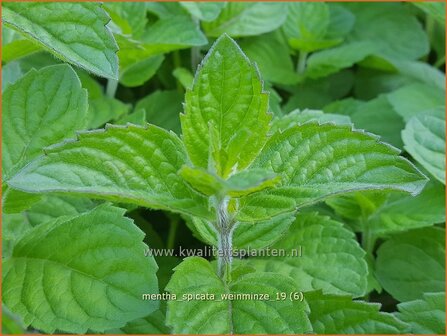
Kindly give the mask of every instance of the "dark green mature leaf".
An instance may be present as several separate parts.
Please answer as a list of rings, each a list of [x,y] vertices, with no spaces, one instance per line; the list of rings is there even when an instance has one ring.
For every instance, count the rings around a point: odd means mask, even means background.
[[[289,293],[297,290],[292,280],[287,277],[272,273],[250,273],[244,272],[240,275],[233,274],[233,279],[229,284],[225,284],[216,274],[210,263],[203,258],[191,257],[186,259],[177,267],[166,289],[171,293],[176,294],[178,299],[168,301],[167,324],[172,327],[173,333],[199,333],[242,334],[246,333],[257,334],[269,334],[304,333],[312,331],[306,314],[308,310],[306,302],[296,301],[275,301],[278,292],[284,292]],[[229,295],[233,294],[252,295],[257,293],[268,294],[272,300],[236,299],[232,300],[222,299],[221,295]],[[183,294],[201,295],[206,293],[215,295],[215,299],[186,301],[181,299]]]
[[[98,3],[32,3],[17,2],[2,4],[2,17],[3,21],[29,38],[37,42],[60,59],[76,65],[100,76],[116,79],[118,78],[118,59],[116,54],[118,47],[112,35],[105,26],[110,19]]]
[[[402,303],[398,304],[399,313],[395,314],[399,319],[411,325],[411,333],[422,334],[444,334],[445,330],[446,311],[445,306],[446,296],[446,292],[441,292],[437,293],[424,293],[422,299]]]
[[[156,91],[136,102],[135,110],[145,109],[146,113],[146,120],[150,123],[166,129],[174,131],[178,134],[181,132],[180,119],[179,115],[183,108],[182,105],[183,96],[177,91]]]
[[[287,11],[285,3],[251,2],[229,2],[220,14],[215,21],[202,23],[202,25],[207,35],[211,37],[218,37],[225,33],[233,37],[251,36],[266,33],[274,30],[281,26],[286,19]]]
[[[268,169],[282,176],[282,185],[277,188],[258,193],[242,198],[237,216],[241,220],[265,219],[281,213],[304,207],[323,200],[328,197],[340,193],[358,190],[399,190],[414,194],[418,194],[426,183],[426,178],[407,160],[400,156],[397,149],[378,141],[377,137],[360,131],[352,131],[351,126],[309,123],[289,128],[282,132],[275,133],[269,140],[251,167]]]
[[[367,41],[373,43],[378,49],[376,55],[392,59],[407,60],[415,60],[425,55],[429,52],[429,42],[427,36],[418,20],[400,3],[352,3],[348,8],[352,10],[356,17],[355,25],[350,37],[350,41]]]
[[[446,129],[445,114],[445,106],[431,111],[424,115],[420,114],[415,116],[410,119],[402,133],[402,138],[405,145],[405,149],[437,179],[445,184],[445,175],[446,171],[445,160],[445,133]]]
[[[287,19],[283,27],[284,32],[288,39],[288,41],[292,48],[309,52],[330,47],[342,42],[340,38],[325,39],[330,22],[330,11],[328,5],[322,2],[293,2],[288,4],[289,13],[288,14]]]
[[[3,262],[3,301],[11,310],[23,317],[25,325],[31,325],[37,329],[52,333],[56,330],[77,333],[84,333],[89,329],[100,332],[112,327],[122,327],[127,322],[138,317],[142,317],[157,308],[158,302],[141,300],[141,294],[158,292],[156,274],[157,267],[154,259],[145,257],[141,251],[145,246],[142,242],[144,234],[128,219],[122,217],[124,210],[106,204],[79,216],[61,218],[38,226],[26,233],[15,245],[11,256]],[[110,230],[111,225],[115,230]]]
[[[169,328],[165,326],[165,315],[162,311],[158,310],[143,318],[136,319],[130,322],[123,327],[119,329],[108,330],[105,334],[143,334],[147,335],[154,334],[170,334]]]
[[[389,94],[388,98],[395,111],[407,122],[414,116],[427,112],[425,111],[445,106],[445,89],[444,91],[431,85],[420,83],[416,83],[411,85],[405,86]]]
[[[87,110],[87,99],[86,92],[81,87],[80,81],[69,65],[56,65],[36,71],[31,71],[14,84],[8,87],[4,92],[2,104],[3,110],[2,119],[3,135],[2,139],[3,145],[2,162],[3,174],[7,179],[12,176],[28,162],[42,153],[42,148],[73,135],[75,130],[83,128],[85,115]],[[47,127],[54,124],[54,127]]]
[[[346,124],[352,124],[349,116],[327,113],[321,111],[315,110],[295,110],[280,118],[274,118],[270,131],[271,135],[280,130],[283,131],[291,127],[303,124],[309,122],[314,122],[316,121],[321,124],[325,123]]]
[[[224,2],[180,2],[180,5],[184,7],[189,13],[198,19],[202,21],[212,21],[216,19],[219,15],[222,10],[227,4]]]
[[[320,292],[313,292],[311,293],[306,293],[305,297],[310,307],[310,313],[309,317],[315,332],[319,334],[399,334],[408,331],[408,325],[400,321],[391,314],[380,312],[380,304],[376,303],[370,303],[363,301],[353,301],[350,297],[346,296],[324,295]]]
[[[47,155],[39,158],[25,168],[10,181],[10,185],[17,189],[32,192],[54,192],[83,195],[96,198],[139,205],[152,208],[168,210],[205,217],[210,215],[207,210],[206,200],[191,190],[177,173],[186,160],[186,153],[180,139],[174,134],[154,126],[143,127],[129,124],[127,127],[110,125],[106,130],[101,130],[79,133],[77,141],[66,142],[47,149]]]
[[[376,270],[376,276],[383,288],[399,301],[405,301],[414,300],[422,298],[423,293],[432,292],[444,291],[445,287],[445,230],[437,227],[431,227],[414,230],[394,236],[383,244],[377,251]]]
[[[266,140],[271,115],[267,113],[268,107],[268,94],[263,91],[262,83],[256,68],[246,57],[235,42],[225,34],[215,44],[209,52],[196,75],[192,90],[186,92],[185,114],[181,115],[183,139],[192,163],[199,167],[212,170],[224,178],[228,177],[230,173],[242,170],[250,164],[260,151]]]
[[[322,216],[315,213],[300,213],[290,228],[288,234],[271,246],[271,250],[285,251],[285,256],[249,258],[248,265],[252,266],[261,271],[276,272],[292,277],[300,290],[307,291],[322,289],[325,293],[342,294],[351,294],[355,296],[364,295],[366,288],[367,265],[364,259],[365,253],[358,244],[353,233],[343,228],[342,224],[332,220],[328,217]],[[298,252],[299,248],[303,251],[302,255]]]
[[[307,66],[305,74],[311,78],[317,78],[324,77],[330,74],[336,73],[342,69],[350,67],[354,64],[362,60],[373,52],[376,48],[374,44],[364,41],[362,42],[354,42],[342,45],[334,48],[328,49],[314,53],[307,59]]]
[[[281,40],[278,33],[274,32],[243,40],[239,43],[242,49],[252,61],[256,62],[265,80],[275,83],[287,85],[295,84],[298,80],[298,76],[295,72],[294,66],[291,59],[288,46]]]

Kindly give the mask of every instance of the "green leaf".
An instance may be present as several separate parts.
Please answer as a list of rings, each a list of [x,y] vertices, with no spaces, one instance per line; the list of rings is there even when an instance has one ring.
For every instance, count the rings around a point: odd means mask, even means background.
[[[411,333],[422,334],[444,334],[445,330],[445,321],[446,317],[445,300],[446,296],[444,291],[437,293],[424,293],[422,299],[402,303],[398,304],[399,313],[396,314],[399,319],[411,325]]]
[[[126,127],[110,125],[106,130],[101,130],[78,133],[78,140],[63,143],[47,149],[47,155],[39,158],[25,168],[10,181],[10,185],[17,189],[29,192],[55,192],[81,195],[118,202],[129,203],[151,208],[168,210],[205,217],[210,216],[205,199],[193,192],[176,173],[186,161],[186,154],[180,140],[176,135],[152,125],[145,127],[130,125]]]
[[[202,21],[206,21],[207,22],[215,20],[219,15],[221,11],[227,4],[224,2],[179,2],[181,6],[182,6],[193,16]]]
[[[437,227],[429,227],[410,231],[394,236],[383,244],[377,251],[376,268],[376,276],[383,288],[395,298],[400,301],[408,301],[422,298],[423,293],[430,292],[444,291],[445,287],[445,230]]]
[[[128,123],[144,126],[146,123],[146,112],[144,108],[140,108],[133,112],[124,116],[116,121],[114,124],[121,125],[125,125]]]
[[[259,271],[275,272],[290,276],[300,290],[307,291],[322,289],[325,293],[338,294],[351,294],[355,296],[360,296],[364,294],[366,289],[366,277],[368,273],[367,265],[364,258],[365,254],[357,242],[353,233],[343,228],[342,224],[316,213],[300,213],[286,235],[270,247],[272,250],[285,251],[285,255],[274,257],[261,257],[249,258],[247,264]],[[301,249],[303,254],[298,253]]]
[[[442,2],[413,2],[412,4],[416,6],[425,12],[426,14],[445,26],[446,20],[445,16],[446,10],[446,4]]]
[[[356,17],[354,28],[350,36],[350,41],[366,41],[375,45],[378,49],[376,55],[382,57],[399,60],[415,60],[425,55],[429,52],[429,42],[427,36],[420,23],[401,3],[369,3],[365,4],[353,3],[348,7],[352,10]]]
[[[445,133],[446,129],[445,114],[445,107],[434,110],[433,113],[422,115],[417,115],[411,118],[402,132],[402,138],[405,145],[405,150],[408,152],[432,174],[438,180],[445,184],[445,173],[446,169],[445,162]]]
[[[279,130],[283,131],[291,127],[303,124],[309,122],[316,121],[321,124],[331,122],[337,124],[351,124],[351,120],[348,116],[326,113],[316,110],[295,110],[280,118],[275,118],[272,123],[270,131],[273,134]]]
[[[7,335],[15,334],[22,335],[26,333],[25,329],[26,329],[23,324],[23,322],[20,317],[13,314],[3,305],[2,306],[2,334]]]
[[[144,334],[148,335],[153,334],[170,334],[169,328],[165,327],[165,315],[159,310],[158,310],[143,318],[137,319],[128,323],[126,326],[119,329],[110,330],[106,331],[106,334]]]
[[[193,168],[185,165],[180,169],[179,174],[196,190],[207,196],[215,196],[222,197],[229,196],[235,198],[241,197],[262,190],[275,186],[280,180],[278,176],[268,171],[261,169],[248,169],[233,175],[226,180],[224,180],[217,176],[201,168]]]
[[[104,4],[106,8],[110,13],[110,9],[113,13],[114,17],[111,12],[113,22],[119,24],[120,28],[122,29],[124,34],[129,34],[136,38],[140,37],[143,33],[147,22],[146,4],[142,2],[108,2]],[[118,21],[116,15],[120,16]]]
[[[142,37],[143,42],[146,44],[145,46],[150,53],[153,54],[159,53],[196,46],[201,46],[206,44],[207,40],[197,24],[187,15],[171,15],[166,17],[161,18],[152,25],[148,27]]]
[[[137,62],[123,69],[120,75],[120,83],[128,87],[134,87],[142,85],[147,81],[153,77],[161,65],[164,60],[164,55],[154,55],[156,56],[151,56],[139,62]]]
[[[350,67],[372,53],[376,48],[374,44],[367,42],[351,42],[353,43],[344,44],[334,48],[328,49],[314,53],[308,58],[305,74],[311,78],[315,78],[324,77],[330,74],[336,73],[342,69]]]
[[[87,95],[74,71],[67,65],[54,65],[37,71],[33,70],[5,90],[2,103],[3,109],[3,118],[2,122],[3,132],[2,143],[3,153],[2,158],[3,176],[7,179],[13,176],[17,171],[34,158],[43,153],[42,148],[74,135],[74,131],[83,127],[87,106]]]
[[[19,39],[11,42],[3,46],[2,55],[2,61],[7,63],[35,53],[42,50],[41,46],[34,42],[29,40],[23,39]]]
[[[179,134],[181,130],[179,113],[183,110],[182,104],[183,96],[177,91],[156,91],[136,102],[135,110],[145,109],[146,113],[146,120],[150,123],[166,129],[171,130]]]
[[[28,221],[31,226],[35,226],[49,222],[63,216],[73,216],[82,214],[91,210],[97,206],[98,202],[82,197],[65,196],[45,195],[40,202],[33,205],[25,214]]]
[[[158,302],[141,300],[142,293],[153,293],[158,291],[155,273],[157,269],[155,261],[144,256],[142,250],[145,246],[142,242],[144,235],[130,220],[122,217],[124,210],[106,204],[79,216],[58,219],[36,227],[25,234],[14,247],[12,255],[3,261],[3,301],[12,311],[23,317],[25,325],[50,333],[59,330],[74,333],[85,333],[88,329],[101,332],[112,327],[117,328],[124,326],[126,322],[146,315],[157,308]]]
[[[276,292],[295,292],[296,288],[291,279],[272,273],[248,273],[240,275],[227,285],[217,276],[210,263],[203,258],[191,257],[186,259],[177,267],[166,289],[177,296],[177,300],[168,301],[167,324],[172,327],[172,332],[176,334],[184,333],[191,334],[199,333],[240,334],[270,334],[303,333],[311,331],[311,327],[306,315],[307,309],[307,303],[298,301],[276,301]],[[241,294],[243,295],[261,293],[270,295],[271,300],[236,299],[232,300],[222,299],[221,295]],[[200,295],[207,293],[215,295],[215,300],[203,300],[185,301],[181,299],[184,294]]]
[[[327,3],[329,10],[330,18],[328,28],[325,36],[330,39],[344,37],[351,31],[354,25],[355,21],[355,17],[351,11],[339,4],[335,3]]]
[[[108,122],[119,119],[128,113],[130,109],[130,105],[122,102],[116,99],[107,96],[103,96],[95,99],[89,99],[89,108],[88,113],[86,117],[87,129],[95,129],[103,126]]]
[[[419,83],[405,86],[389,94],[388,98],[395,111],[407,122],[414,116],[431,109],[438,108],[445,105],[445,91],[441,90],[430,85]]]
[[[342,112],[348,115],[357,129],[363,129],[375,134],[380,135],[382,140],[391,144],[399,148],[403,148],[403,143],[400,134],[401,130],[405,127],[402,117],[396,113],[392,106],[385,95],[382,95],[367,102],[358,101],[351,98],[346,100],[342,103],[336,102],[325,107],[324,110],[328,112]]]
[[[203,28],[208,36],[213,37],[218,37],[223,34],[227,34],[233,37],[251,36],[258,35],[272,31],[281,26],[285,20],[287,15],[286,3],[245,2],[228,2],[225,8],[223,8],[217,19],[212,22],[206,22],[202,24]]]
[[[314,292],[310,293],[306,293],[305,297],[309,304],[310,308],[310,319],[315,333],[320,334],[400,334],[408,331],[408,326],[389,313],[380,312],[380,304],[361,301],[353,301],[351,297],[346,296],[324,295],[320,292]]]
[[[285,34],[291,47],[302,51],[309,52],[330,47],[342,42],[340,38],[325,39],[330,22],[330,10],[326,3],[319,2],[307,3],[296,3],[288,3],[288,15],[283,28]]]
[[[295,72],[294,66],[291,58],[289,54],[289,48],[280,38],[279,34],[275,32],[254,37],[243,40],[239,43],[242,49],[252,61],[258,65],[264,79],[271,82],[280,84],[289,85],[295,84],[298,80],[298,76]]]
[[[446,89],[446,81],[445,74],[441,71],[427,63],[414,61],[392,61],[393,64],[400,73],[413,79],[432,85],[445,91]]]
[[[102,77],[118,79],[118,59],[116,55],[118,48],[112,35],[105,26],[110,19],[98,3],[16,3],[2,4],[2,19],[6,23],[32,40],[37,42],[60,59],[64,60]]]
[[[289,128],[282,132],[275,133],[269,140],[251,167],[268,169],[282,176],[282,185],[277,188],[253,194],[241,199],[239,212],[237,216],[239,220],[265,219],[281,213],[298,209],[316,203],[336,194],[362,190],[400,190],[416,195],[421,191],[426,182],[426,178],[405,158],[398,156],[399,151],[395,148],[380,142],[370,134],[353,130],[347,125],[339,125],[307,123],[302,125]]]
[[[4,185],[4,189],[2,193],[2,211],[8,214],[19,213],[30,208],[33,204],[37,202],[41,199],[41,195],[31,194],[25,193],[20,191],[11,189]]]
[[[193,83],[194,77],[190,71],[189,69],[179,67],[174,70],[172,74],[182,85],[185,89],[191,89]]]
[[[375,235],[382,236],[389,233],[401,231],[423,227],[445,222],[445,188],[439,183],[435,181],[430,181],[419,195],[415,196],[411,196],[398,194],[393,194],[384,205],[379,208],[377,212],[372,215],[367,224]]]
[[[19,63],[17,62],[12,62],[2,66],[1,74],[2,78],[2,92],[10,85],[15,83],[23,74]]]
[[[234,41],[226,35],[222,35],[210,50],[196,76],[192,90],[186,93],[185,114],[181,115],[183,138],[191,160],[196,166],[215,171],[217,175],[225,178],[235,171],[240,171],[249,165],[258,154],[265,142],[271,116],[268,112],[268,94],[263,92],[262,83],[256,68],[246,57]]]

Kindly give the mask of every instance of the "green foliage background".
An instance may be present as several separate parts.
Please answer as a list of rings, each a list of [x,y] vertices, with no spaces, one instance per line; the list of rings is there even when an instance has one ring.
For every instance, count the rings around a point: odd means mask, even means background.
[[[247,333],[387,334],[412,333],[444,334],[445,322],[445,3],[228,2],[24,3],[2,3],[2,269],[2,329],[5,335],[30,332],[159,334],[178,333]],[[236,248],[273,248],[291,251],[301,245],[303,257],[252,257],[233,260],[233,269],[220,274],[213,258],[146,257],[143,253],[147,247],[162,249],[197,248],[220,245],[222,233],[213,224],[222,204],[235,221],[232,244]],[[141,301],[141,294],[163,292],[186,293],[286,293],[303,292],[304,301],[190,301]],[[249,98],[241,102],[236,99],[240,94]]]

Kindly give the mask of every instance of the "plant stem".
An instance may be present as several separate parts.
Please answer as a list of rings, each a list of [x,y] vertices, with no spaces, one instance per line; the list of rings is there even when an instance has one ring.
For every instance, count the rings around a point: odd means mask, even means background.
[[[306,66],[306,64],[308,53],[304,51],[300,51],[299,53],[297,65],[297,73],[300,74],[304,73]]]
[[[362,239],[362,246],[368,255],[372,256],[376,240],[370,229],[367,225],[365,220],[361,220],[362,228],[363,228]]]
[[[180,67],[181,67],[181,61],[180,54],[178,50],[177,50],[173,52],[173,60],[174,68],[176,69]],[[176,80],[176,86],[177,90],[179,93],[183,93],[183,88],[179,80],[177,78]]]
[[[170,226],[166,245],[167,249],[173,249],[174,247],[176,235],[177,230],[179,222],[179,219],[176,215],[175,217],[173,216],[170,221]]]
[[[232,225],[232,221],[228,213],[228,198],[224,198],[218,201],[217,218],[218,240],[218,274],[221,279],[228,283],[231,279],[230,276],[231,272],[232,256],[232,236],[233,232]]]
[[[106,95],[111,98],[115,98],[113,97],[115,96],[118,84],[118,81],[113,79],[108,79],[106,89]]]

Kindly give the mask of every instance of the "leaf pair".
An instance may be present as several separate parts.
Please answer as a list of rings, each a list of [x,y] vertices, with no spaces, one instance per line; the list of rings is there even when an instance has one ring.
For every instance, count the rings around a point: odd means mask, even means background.
[[[281,183],[277,188],[269,188],[241,198],[234,210],[236,218],[243,221],[264,220],[315,203],[335,194],[350,191],[372,189],[395,189],[417,194],[425,183],[425,178],[406,160],[398,156],[397,150],[378,141],[376,137],[366,133],[352,130],[350,126],[310,123],[294,126],[269,137],[270,119],[267,96],[264,92],[256,69],[229,37],[223,36],[215,44],[204,61],[195,79],[193,87],[186,95],[185,113],[182,117],[183,142],[175,135],[155,127],[109,127],[104,131],[79,134],[77,141],[69,142],[48,149],[47,155],[36,160],[8,182],[12,187],[29,192],[55,192],[74,193],[115,201],[127,202],[159,209],[165,209],[209,219],[214,217],[208,208],[207,198],[192,191],[177,173],[184,164],[201,168],[225,180],[248,167],[280,175]]]

